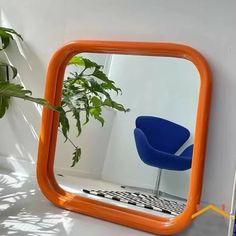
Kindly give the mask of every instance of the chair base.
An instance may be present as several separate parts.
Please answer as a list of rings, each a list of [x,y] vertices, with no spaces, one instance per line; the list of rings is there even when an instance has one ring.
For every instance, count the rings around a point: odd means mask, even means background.
[[[179,201],[187,201],[187,199],[177,196],[167,193],[160,191],[160,186],[163,169],[159,169],[155,185],[155,189],[150,189],[138,187],[133,186],[129,186],[123,185],[120,187],[124,188],[128,188],[128,189],[140,192],[150,193],[157,197],[157,198],[160,197],[166,198]]]
[[[141,188],[143,187],[130,186],[122,185],[121,188],[122,188],[134,191],[141,192],[149,193],[153,194],[157,197],[169,198],[170,199],[181,201],[187,201],[187,199],[174,195],[164,192],[159,190],[157,195],[157,190],[153,189]]]

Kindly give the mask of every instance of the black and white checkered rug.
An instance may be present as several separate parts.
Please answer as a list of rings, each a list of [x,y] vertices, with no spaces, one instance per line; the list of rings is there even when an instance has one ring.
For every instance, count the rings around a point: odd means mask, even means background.
[[[137,206],[148,209],[153,210],[172,215],[176,216],[182,213],[186,206],[187,205],[181,202],[167,199],[166,199],[162,197],[158,197],[141,193],[135,192],[136,193],[124,191],[111,191],[95,190],[91,190],[83,189],[82,191],[85,193],[117,201],[132,205]]]

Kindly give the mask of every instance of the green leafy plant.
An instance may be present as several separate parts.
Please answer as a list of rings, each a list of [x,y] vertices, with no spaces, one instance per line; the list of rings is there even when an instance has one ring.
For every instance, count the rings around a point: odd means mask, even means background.
[[[0,62],[0,117],[1,118],[4,116],[6,112],[9,107],[11,98],[14,97],[34,102],[41,105],[47,106],[52,109],[57,109],[54,107],[49,105],[45,99],[32,97],[32,93],[31,91],[26,89],[22,86],[20,84],[14,83],[13,83],[12,79],[16,78],[17,74],[17,69],[12,65],[8,63],[4,62]],[[1,27],[0,28],[0,51],[5,50],[9,45],[12,40],[14,40],[13,35],[15,35],[21,39],[22,40],[23,40],[20,34],[19,34],[14,30],[9,28]]]
[[[70,60],[69,65],[74,65],[82,70],[79,72],[72,72],[69,77],[66,78],[63,85],[63,89],[61,106],[57,107],[51,106],[45,99],[32,97],[32,92],[19,84],[13,82],[13,79],[17,77],[17,70],[13,65],[4,62],[0,62],[0,119],[4,116],[9,107],[11,98],[13,97],[22,99],[42,105],[59,112],[60,114],[59,125],[66,140],[65,141],[69,140],[74,147],[75,150],[72,156],[72,167],[78,162],[81,157],[81,148],[75,145],[68,136],[68,133],[70,129],[70,125],[68,117],[68,114],[72,114],[72,116],[76,121],[76,126],[78,133],[78,137],[82,131],[82,126],[89,122],[91,117],[95,118],[103,126],[105,121],[102,112],[104,107],[109,107],[118,111],[125,112],[130,110],[123,107],[123,105],[116,102],[111,98],[110,92],[116,92],[117,94],[121,93],[121,89],[117,87],[113,81],[109,80],[102,70],[102,66],[86,58],[76,56]],[[0,27],[0,51],[6,50],[14,38],[13,35],[18,37],[22,40],[24,39],[15,30],[8,28]]]
[[[129,111],[129,109],[125,109],[123,105],[118,103],[111,98],[111,92],[115,92],[117,94],[121,93],[121,89],[117,87],[113,81],[108,79],[105,73],[102,71],[103,67],[92,61],[83,57],[75,56],[69,61],[69,65],[73,65],[80,69],[80,72],[73,72],[64,80],[60,112],[60,116],[59,123],[63,134],[65,138],[65,141],[69,140],[75,148],[72,158],[72,168],[78,162],[81,156],[81,148],[77,146],[68,138],[68,134],[70,127],[69,120],[67,116],[70,113],[76,122],[77,136],[81,135],[82,126],[88,123],[91,117],[97,120],[103,126],[105,121],[102,112],[104,107],[109,107],[118,111],[125,112]]]

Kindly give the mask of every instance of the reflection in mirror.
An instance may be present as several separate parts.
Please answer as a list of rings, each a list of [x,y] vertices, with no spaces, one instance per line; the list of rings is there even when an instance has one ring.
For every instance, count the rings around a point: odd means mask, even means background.
[[[105,120],[104,126],[93,118],[83,127],[81,135],[77,137],[76,125],[72,117],[68,117],[71,121],[70,130],[68,136],[70,140],[66,143],[61,131],[58,135],[55,165],[55,175],[60,186],[67,191],[108,203],[167,217],[173,217],[181,213],[184,209],[188,193],[189,177],[191,173],[191,162],[194,139],[194,132],[200,80],[198,71],[190,61],[179,58],[125,55],[117,55],[84,53],[79,55],[103,66],[103,71],[122,91],[121,96],[111,92],[113,99],[131,110],[127,113],[120,112],[108,107],[103,110],[103,116]],[[71,167],[74,148],[71,142],[80,147],[82,151],[81,158],[75,166]],[[65,73],[65,79],[75,72],[80,73],[84,68],[80,66],[69,65]],[[81,113],[81,119],[85,120],[85,114]]]

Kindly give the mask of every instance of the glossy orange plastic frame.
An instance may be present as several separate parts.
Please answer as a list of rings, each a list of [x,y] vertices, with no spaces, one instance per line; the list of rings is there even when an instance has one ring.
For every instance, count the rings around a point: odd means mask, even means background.
[[[189,60],[196,66],[199,72],[201,81],[196,124],[193,157],[187,206],[183,213],[174,218],[170,219],[149,214],[113,205],[73,194],[62,189],[56,181],[53,168],[54,162],[58,128],[58,122],[59,118],[57,112],[44,108],[42,118],[38,153],[37,172],[37,177],[40,188],[43,193],[49,201],[62,208],[77,212],[130,227],[156,234],[167,235],[175,234],[185,229],[191,222],[191,217],[197,210],[197,206],[200,201],[202,186],[205,154],[207,139],[208,121],[210,108],[211,92],[212,85],[210,68],[202,55],[194,49],[188,46],[170,43],[125,42],[107,41],[85,41],[75,41],[67,44],[55,52],[49,64],[47,75],[46,84],[45,98],[51,105],[59,105],[61,101],[64,72],[70,58],[79,53],[87,52],[96,53],[128,54],[137,55],[164,56],[182,58]]]

